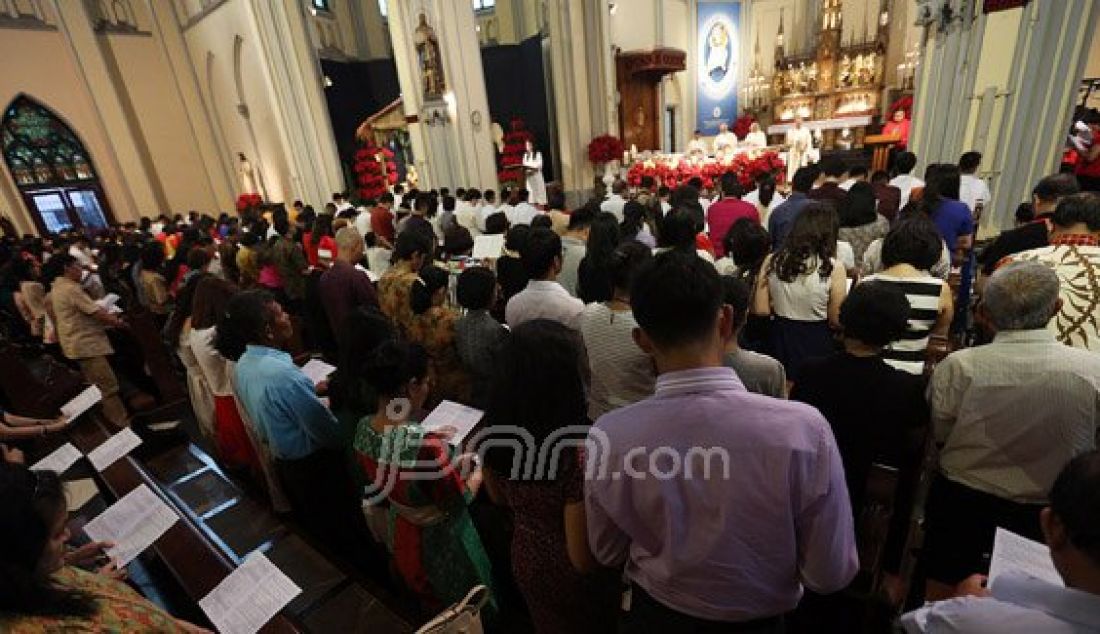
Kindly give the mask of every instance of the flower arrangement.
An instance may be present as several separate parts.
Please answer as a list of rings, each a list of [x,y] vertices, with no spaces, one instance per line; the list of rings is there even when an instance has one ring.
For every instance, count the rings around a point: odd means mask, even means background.
[[[244,193],[239,196],[236,202],[236,208],[239,214],[241,214],[258,209],[263,203],[261,195],[257,193]]]
[[[526,148],[526,142],[534,137],[526,129],[524,120],[519,117],[513,117],[510,123],[510,131],[503,136],[503,145],[499,159],[498,179],[502,185],[521,185],[525,179],[524,171],[521,166]]]
[[[397,183],[398,176],[394,153],[387,148],[378,146],[371,142],[356,151],[353,169],[355,176],[359,197],[365,200],[376,199],[386,192],[389,187]]]
[[[732,173],[736,175],[742,187],[748,189],[753,188],[755,179],[762,173],[782,174],[785,164],[776,152],[763,152],[758,154],[744,153],[735,156],[728,162],[722,163],[715,161],[700,163],[681,161],[675,163],[647,161],[633,163],[627,174],[627,182],[633,186],[638,186],[644,176],[651,176],[660,184],[673,188],[685,184],[693,178],[698,177],[703,181],[704,187],[713,188],[724,173]]]
[[[749,114],[743,114],[735,120],[731,130],[739,139],[744,139],[750,131],[751,124],[755,122],[755,118]]]
[[[590,161],[596,164],[604,163],[622,159],[624,151],[624,146],[622,142],[617,136],[606,134],[593,138],[588,145],[588,156]]]

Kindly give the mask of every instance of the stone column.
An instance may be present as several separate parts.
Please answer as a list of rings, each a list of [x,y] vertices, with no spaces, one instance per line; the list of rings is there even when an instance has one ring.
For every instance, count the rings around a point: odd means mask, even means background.
[[[573,205],[586,198],[593,184],[595,172],[587,157],[587,144],[596,136],[606,133],[617,134],[616,96],[608,24],[609,13],[606,1],[577,3],[570,0],[547,0],[547,27],[549,35],[548,68],[551,76],[553,99],[551,117],[555,118],[558,134],[559,177]]]
[[[496,188],[498,184],[495,155],[492,141],[490,117],[474,13],[470,3],[447,0],[408,0],[389,4],[389,25],[406,117],[414,120],[409,126],[421,187],[461,187]],[[438,41],[445,87],[442,96],[425,96],[424,71],[416,47],[416,35],[422,14]]]
[[[290,192],[286,192],[287,203],[295,197],[321,205],[330,199],[333,192],[342,191],[352,184],[345,184],[323,90],[322,77],[316,51],[310,41],[306,14],[301,2],[271,2],[267,0],[251,0],[249,4],[262,52],[261,57],[267,67],[273,101],[272,105],[291,174]]]
[[[86,3],[54,0],[54,10],[69,53],[76,68],[80,69],[90,100],[114,151],[111,156],[94,156],[97,165],[108,165],[121,175],[121,192],[114,189],[107,191],[117,221],[133,220],[142,215],[153,215],[169,208],[166,200],[158,185],[156,173],[148,162],[149,153],[136,122],[127,116],[129,109],[120,93],[121,89],[101,48]]]
[[[1057,171],[1078,85],[1088,55],[1092,25],[1100,15],[1100,6],[1091,0],[1067,0],[1053,3],[1031,3],[1027,7],[985,15],[979,5],[967,4],[973,13],[960,16],[943,30],[935,22],[927,27],[921,70],[916,89],[911,147],[919,159],[918,171],[931,162],[956,162],[963,151],[976,150],[984,153],[980,175],[989,179],[993,198],[987,206],[983,227],[994,232],[1010,226],[1015,205],[1027,199],[1032,188],[1044,176]],[[951,4],[958,10],[960,2],[952,0]],[[941,4],[929,2],[936,10]]]
[[[203,160],[207,183],[213,198],[220,204],[226,206],[232,205],[236,197],[235,175],[226,156],[221,155],[214,133],[214,126],[203,103],[198,76],[193,65],[176,15],[169,6],[154,0],[145,0],[146,8],[152,20],[151,30],[162,47],[172,72],[174,81],[184,103],[184,110],[192,137]]]

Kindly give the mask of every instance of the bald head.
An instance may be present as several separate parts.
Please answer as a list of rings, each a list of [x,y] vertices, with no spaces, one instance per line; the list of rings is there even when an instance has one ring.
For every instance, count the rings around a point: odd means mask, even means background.
[[[983,298],[984,310],[998,331],[1043,329],[1061,307],[1059,295],[1060,282],[1057,276],[1051,268],[1034,261],[1011,263],[996,271],[987,284]]]
[[[362,257],[364,249],[364,243],[361,235],[355,227],[348,226],[341,229],[336,233],[335,238],[338,250],[338,259],[353,264],[357,264]]]

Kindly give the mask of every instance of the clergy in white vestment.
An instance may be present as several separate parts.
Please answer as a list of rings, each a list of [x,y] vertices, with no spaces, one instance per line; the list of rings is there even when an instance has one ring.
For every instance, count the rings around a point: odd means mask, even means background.
[[[692,140],[688,142],[687,151],[687,155],[701,158],[707,155],[706,141],[702,137],[700,130],[695,130]]]
[[[803,122],[800,117],[796,117],[791,128],[786,133],[785,144],[788,150],[787,167],[787,177],[789,182],[793,180],[794,173],[800,168],[808,165],[808,155],[812,147],[812,137],[809,129],[803,126]]]
[[[713,143],[714,151],[716,155],[723,150],[727,153],[731,150],[737,147],[737,137],[729,129],[727,123],[720,123],[719,132],[715,137]]]
[[[742,148],[757,149],[762,148],[767,146],[767,139],[758,122],[752,122],[750,129],[745,138],[740,144]]]
[[[522,161],[526,177],[526,187],[530,196],[530,202],[536,205],[545,205],[547,201],[545,181],[542,172],[543,160],[541,152],[537,151],[532,141],[528,140],[526,144],[526,151]]]

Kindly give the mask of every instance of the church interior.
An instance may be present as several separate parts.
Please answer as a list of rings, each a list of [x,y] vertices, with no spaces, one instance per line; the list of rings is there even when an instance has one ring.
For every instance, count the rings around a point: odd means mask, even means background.
[[[1095,0],[0,0],[0,631],[249,632],[1100,632],[1100,3]]]

